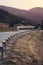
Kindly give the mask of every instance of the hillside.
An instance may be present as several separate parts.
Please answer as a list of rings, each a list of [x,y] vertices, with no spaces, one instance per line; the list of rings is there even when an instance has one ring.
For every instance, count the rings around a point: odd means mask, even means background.
[[[0,5],[0,9],[4,10],[13,15],[21,18],[29,22],[34,25],[36,25],[40,24],[43,19],[43,8],[38,7],[30,9],[31,10],[22,10],[10,7]]]
[[[1,23],[6,23],[10,25],[8,26],[14,27],[12,26],[21,25],[19,24],[27,25],[31,24],[31,22],[23,18],[16,15],[14,15],[2,9],[0,9],[0,23],[3,22]],[[24,22],[23,23],[23,21],[24,21]]]
[[[6,23],[12,26],[13,28],[13,26],[18,24],[19,23],[20,25],[22,18],[19,17],[15,15],[13,15],[2,9],[0,9],[0,23],[3,22],[1,23]]]
[[[11,54],[9,55],[9,57],[8,56],[9,60],[8,61],[11,60],[12,62],[14,62],[15,65],[43,65],[43,31],[40,30],[40,31],[37,31],[32,33],[27,34],[19,38],[16,40],[16,44],[15,43],[12,45],[12,47],[11,47]],[[12,65],[11,62],[10,63]],[[9,62],[8,63],[9,63]]]
[[[27,11],[30,11],[31,13],[42,14],[43,16],[43,8],[39,7],[34,7],[36,8],[33,8]]]

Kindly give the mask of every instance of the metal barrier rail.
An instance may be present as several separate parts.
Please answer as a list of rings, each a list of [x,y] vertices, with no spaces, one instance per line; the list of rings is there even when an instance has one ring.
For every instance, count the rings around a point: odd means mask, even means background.
[[[13,35],[12,36],[8,37],[9,38],[3,41],[1,44],[1,46],[0,46],[0,52],[1,52],[1,60],[3,60],[5,51],[7,52],[8,51],[9,51],[12,44],[14,44],[15,42],[18,38],[28,33],[35,32],[35,31],[29,31],[28,29],[27,31],[19,32],[19,33],[17,33],[17,34]],[[36,31],[37,31],[37,30]]]

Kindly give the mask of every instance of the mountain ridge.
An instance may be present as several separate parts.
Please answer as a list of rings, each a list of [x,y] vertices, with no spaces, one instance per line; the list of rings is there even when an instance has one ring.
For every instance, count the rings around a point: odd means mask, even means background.
[[[15,15],[22,18],[28,20],[26,21],[30,21],[33,25],[37,25],[40,24],[43,19],[43,8],[38,7],[30,9],[31,10],[22,10],[15,8],[5,6],[1,6],[0,4],[0,9],[2,9],[12,14],[13,15]],[[36,11],[39,10],[38,12]],[[41,12],[40,13],[40,11],[41,11]]]

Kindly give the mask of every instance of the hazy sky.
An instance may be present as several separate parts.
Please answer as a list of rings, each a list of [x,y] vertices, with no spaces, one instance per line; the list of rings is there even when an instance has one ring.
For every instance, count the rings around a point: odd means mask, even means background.
[[[43,7],[43,0],[0,0],[0,5],[4,5],[17,8],[22,9],[27,9],[27,10],[32,8],[35,7]]]

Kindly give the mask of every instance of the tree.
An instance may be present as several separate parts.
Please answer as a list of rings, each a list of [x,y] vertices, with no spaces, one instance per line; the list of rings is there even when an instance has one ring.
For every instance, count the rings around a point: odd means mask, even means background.
[[[41,22],[41,30],[43,30],[43,19]]]
[[[35,28],[36,30],[38,27],[38,25],[36,25]]]
[[[10,22],[9,27],[14,27],[14,25],[15,24],[11,23]]]

